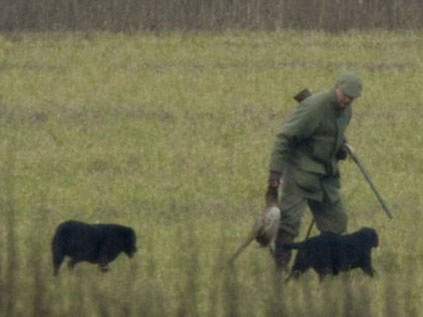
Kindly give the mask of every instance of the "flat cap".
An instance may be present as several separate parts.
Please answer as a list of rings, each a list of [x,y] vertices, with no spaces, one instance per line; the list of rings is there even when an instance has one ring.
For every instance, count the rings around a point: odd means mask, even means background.
[[[362,83],[360,79],[357,75],[352,72],[342,72],[338,77],[336,81],[336,82],[344,93],[345,94],[350,97],[351,97],[355,98],[360,97],[362,89]]]

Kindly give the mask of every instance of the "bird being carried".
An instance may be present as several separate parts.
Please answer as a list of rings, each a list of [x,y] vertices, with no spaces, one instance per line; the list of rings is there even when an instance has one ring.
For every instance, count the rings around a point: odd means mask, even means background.
[[[280,220],[280,209],[276,205],[272,205],[267,208],[257,217],[250,233],[245,241],[240,245],[236,251],[232,256],[229,261],[230,264],[233,264],[237,258],[248,245],[255,239],[259,243],[261,247],[265,247],[269,246],[271,242],[275,239],[278,229]]]

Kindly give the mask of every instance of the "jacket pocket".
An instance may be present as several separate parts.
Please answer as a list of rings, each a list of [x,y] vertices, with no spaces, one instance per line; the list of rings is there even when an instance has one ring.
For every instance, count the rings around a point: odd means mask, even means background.
[[[307,172],[311,174],[325,174],[326,172],[325,166],[321,163],[315,160],[308,156],[302,155],[303,156],[299,156],[296,160],[295,165],[300,168],[300,172],[305,173],[303,172]]]
[[[312,173],[300,170],[301,169],[295,169],[293,177],[298,187],[303,190],[307,192],[314,192],[321,191],[322,187],[320,181],[321,176],[320,174]]]

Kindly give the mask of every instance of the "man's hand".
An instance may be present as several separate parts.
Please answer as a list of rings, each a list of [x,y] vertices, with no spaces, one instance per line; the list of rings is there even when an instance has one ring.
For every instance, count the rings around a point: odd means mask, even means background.
[[[280,172],[270,171],[269,177],[268,180],[268,186],[271,187],[275,187],[277,188],[279,186],[281,177],[281,173]]]
[[[275,205],[279,204],[278,203],[278,188],[281,181],[281,174],[280,172],[270,171],[269,177],[268,180],[268,186],[265,197],[266,206]]]
[[[349,154],[348,146],[345,142],[339,149],[335,156],[337,160],[346,160],[348,157],[350,153]]]

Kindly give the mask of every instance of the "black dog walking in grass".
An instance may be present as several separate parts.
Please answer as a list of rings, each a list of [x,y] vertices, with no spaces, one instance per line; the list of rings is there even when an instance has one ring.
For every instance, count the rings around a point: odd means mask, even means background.
[[[368,276],[373,276],[375,272],[372,265],[371,254],[372,248],[378,247],[379,241],[377,233],[373,228],[365,227],[351,234],[340,235],[331,233],[324,233],[318,236],[310,238],[302,242],[296,243],[287,243],[282,246],[287,250],[298,249],[298,251],[291,272],[290,277],[297,278],[311,267],[315,270],[321,280],[327,275],[336,275],[342,271],[347,271],[356,268],[361,268]]]
[[[52,240],[52,253],[53,259],[54,275],[57,275],[60,267],[67,255],[70,259],[68,265],[71,270],[79,262],[85,261],[91,263],[98,264],[100,269],[105,273],[108,269],[108,263],[116,259],[119,254],[123,252],[129,257],[132,257],[136,251],[136,236],[133,229],[126,226],[114,224],[89,224],[77,221],[70,220],[63,223],[58,226]]]

